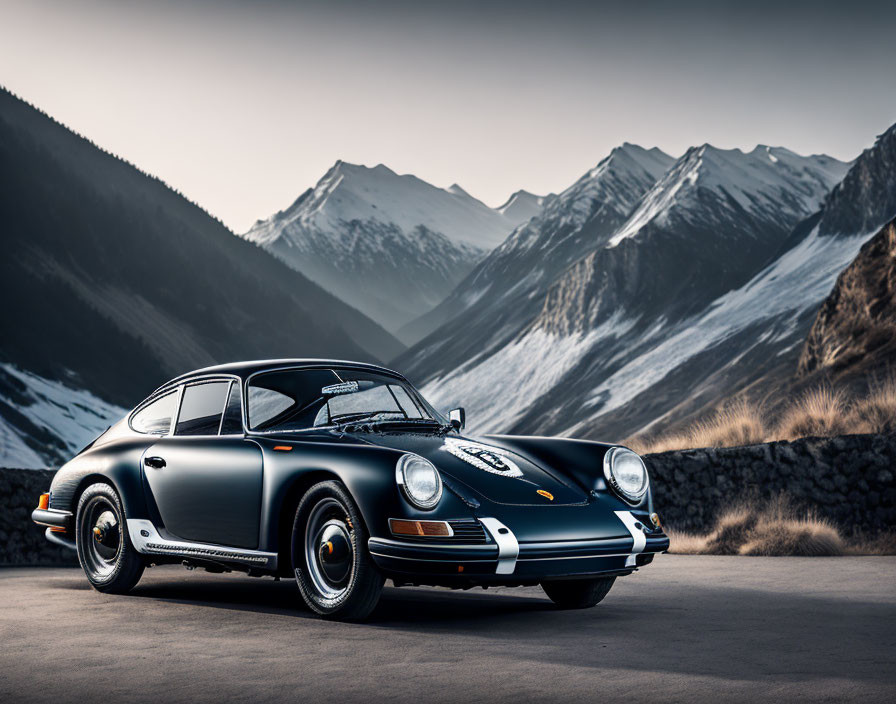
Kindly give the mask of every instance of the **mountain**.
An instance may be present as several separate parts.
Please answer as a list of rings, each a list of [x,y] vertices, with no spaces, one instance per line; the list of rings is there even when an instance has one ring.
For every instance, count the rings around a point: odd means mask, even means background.
[[[502,205],[495,209],[507,218],[516,226],[530,220],[541,212],[547,199],[554,197],[553,193],[547,196],[537,196],[524,190],[518,190],[510,196],[510,198]]]
[[[858,375],[865,377],[875,374],[883,375],[896,370],[896,221],[891,221],[877,234],[864,244],[856,257],[839,276],[833,289],[818,311],[800,355],[798,373],[801,378],[822,372],[830,376]]]
[[[540,311],[540,297],[544,295],[555,278],[575,261],[594,249],[603,246],[624,222],[640,199],[657,181],[673,162],[672,158],[656,148],[647,150],[635,145],[623,144],[558,196],[547,197],[541,213],[520,226],[471,273],[441,304],[402,329],[409,337],[424,338],[463,312],[462,326],[474,332],[456,337],[447,330],[439,338],[441,343],[458,347],[450,354],[453,365],[481,352],[479,344],[499,326],[502,332],[491,344],[504,344]],[[401,359],[413,364],[417,355],[413,353]]]
[[[542,214],[518,230],[471,274],[445,302],[457,302],[455,317],[399,357],[396,365],[406,370],[438,408],[466,405],[471,426],[482,431],[561,434],[618,439],[637,431],[652,430],[689,418],[755,380],[789,354],[790,364],[822,298],[863,241],[860,237],[818,238],[816,210],[849,166],[827,156],[802,157],[784,149],[761,146],[747,153],[704,145],[690,149],[646,187],[620,190],[626,201],[605,196],[599,203],[611,209],[601,228],[593,226],[593,209],[576,208],[561,195]],[[555,220],[569,226],[546,228],[541,222],[556,207]],[[570,263],[558,272],[538,263],[559,261]],[[570,262],[577,249],[583,255]]]
[[[439,303],[489,251],[502,242],[521,217],[515,208],[510,215],[489,208],[455,184],[447,189],[437,188],[412,175],[399,175],[383,165],[370,168],[338,161],[313,188],[303,193],[289,208],[255,224],[243,237],[261,246],[393,332]],[[521,200],[520,209],[533,208],[536,201]]]
[[[11,447],[14,435],[43,458],[57,457],[49,448],[82,441],[57,429],[53,398],[83,398],[85,407],[108,408],[133,405],[164,380],[188,370],[217,362],[264,357],[322,356],[380,360],[392,357],[402,348],[399,342],[372,321],[253,244],[235,236],[219,222],[159,181],[100,149],[6,91],[0,90],[0,211],[3,256],[0,260],[0,296],[5,303],[0,325],[0,360],[5,371],[0,383],[0,433],[4,447]],[[48,442],[47,435],[63,434],[59,443]],[[35,425],[47,431],[37,435]]]

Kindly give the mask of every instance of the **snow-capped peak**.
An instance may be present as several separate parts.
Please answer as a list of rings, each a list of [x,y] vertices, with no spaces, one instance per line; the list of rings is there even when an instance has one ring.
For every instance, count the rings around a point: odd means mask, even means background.
[[[593,213],[595,205],[605,208],[612,208],[621,213],[628,213],[645,191],[659,179],[675,160],[657,148],[647,149],[630,143],[626,143],[613,149],[610,154],[554,199],[545,210],[545,218],[562,212],[564,221],[573,225],[580,225]]]
[[[760,145],[747,154],[739,149],[724,150],[705,144],[690,148],[644,197],[625,225],[612,238],[610,245],[615,246],[625,239],[635,235],[648,223],[665,224],[672,215],[686,219],[705,217],[705,199],[711,196],[720,207],[731,209],[736,206],[759,218],[772,214],[788,213],[799,219],[816,211],[829,191],[845,174],[849,165],[826,155],[801,156],[785,148]]]
[[[506,202],[496,209],[506,217],[518,224],[525,222],[529,220],[541,211],[547,198],[550,198],[552,194],[547,196],[538,196],[527,191],[523,190],[518,190],[511,195]]]
[[[295,228],[342,234],[349,222],[372,223],[397,227],[409,235],[420,227],[442,234],[454,243],[486,251],[500,243],[515,225],[501,213],[486,206],[455,184],[448,189],[438,188],[412,175],[400,175],[381,163],[373,168],[337,160],[312,189],[298,198],[288,209],[254,226],[245,236],[266,246]]]

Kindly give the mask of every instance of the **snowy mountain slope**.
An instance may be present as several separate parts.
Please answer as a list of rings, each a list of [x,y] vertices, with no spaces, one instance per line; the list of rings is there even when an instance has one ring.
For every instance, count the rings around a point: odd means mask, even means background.
[[[58,465],[66,461],[111,424],[123,416],[126,410],[106,402],[87,391],[74,389],[61,382],[49,380],[7,364],[0,364],[0,467],[39,468]]]
[[[520,226],[473,271],[439,306],[401,330],[408,337],[424,338],[463,312],[464,336],[454,336],[446,327],[446,334],[438,336],[440,347],[446,344],[457,348],[445,360],[452,364],[467,359],[480,351],[479,346],[486,337],[495,345],[505,343],[540,310],[540,300],[557,276],[575,261],[605,243],[625,220],[642,197],[673,163],[673,159],[656,148],[648,150],[633,144],[624,144],[614,150],[596,166],[557,196],[548,197],[540,214]],[[401,357],[413,366],[419,356],[415,352]],[[497,328],[501,334],[491,338]]]
[[[538,296],[539,312],[512,332],[501,329],[502,342],[479,338],[479,349],[464,360],[443,357],[450,323],[401,357],[420,359],[412,375],[417,382],[424,381],[424,393],[440,407],[467,405],[471,426],[484,431],[554,433],[615,438],[693,413],[764,374],[783,356],[794,354],[814,312],[839,271],[849,262],[867,235],[863,232],[835,238],[819,236],[813,222],[801,226],[802,237],[794,239],[793,228],[816,209],[848,166],[828,157],[799,157],[785,150],[760,147],[748,154],[705,147],[690,149],[641,198],[627,218],[594,249],[555,277],[545,294]]]
[[[509,215],[491,209],[455,185],[447,189],[437,188],[411,175],[399,175],[382,165],[372,168],[337,162],[313,188],[305,192],[286,210],[256,224],[244,235],[390,330],[395,330],[440,302],[489,250],[500,244],[518,222],[519,214]]]

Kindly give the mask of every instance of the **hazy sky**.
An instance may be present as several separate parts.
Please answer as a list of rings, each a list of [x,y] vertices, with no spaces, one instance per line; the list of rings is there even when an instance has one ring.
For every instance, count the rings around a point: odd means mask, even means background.
[[[57,2],[0,0],[0,83],[99,144],[167,181],[238,231],[284,207],[339,159],[370,165],[381,163],[444,187],[456,182],[492,206],[520,187],[539,193],[563,189],[623,140],[661,148],[677,156],[693,143],[750,149],[758,143],[786,146],[802,153],[826,152],[843,159],[853,158],[896,119],[896,3],[703,2],[444,2],[252,2]]]

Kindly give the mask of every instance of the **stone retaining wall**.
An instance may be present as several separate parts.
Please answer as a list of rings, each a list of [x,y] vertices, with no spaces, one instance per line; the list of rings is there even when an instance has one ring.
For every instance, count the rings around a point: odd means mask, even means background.
[[[0,566],[11,565],[78,565],[77,558],[73,551],[51,544],[44,536],[45,529],[34,524],[31,520],[31,513],[36,506],[40,495],[48,490],[55,470],[4,469],[0,470]]]
[[[896,528],[896,435],[857,435],[832,438],[812,438],[735,448],[672,451],[644,457],[651,476],[656,508],[666,524],[674,528],[696,532],[708,532],[717,514],[735,500],[753,496],[763,499],[786,493],[798,507],[813,508],[818,515],[830,519],[848,535],[855,530],[871,535]]]

